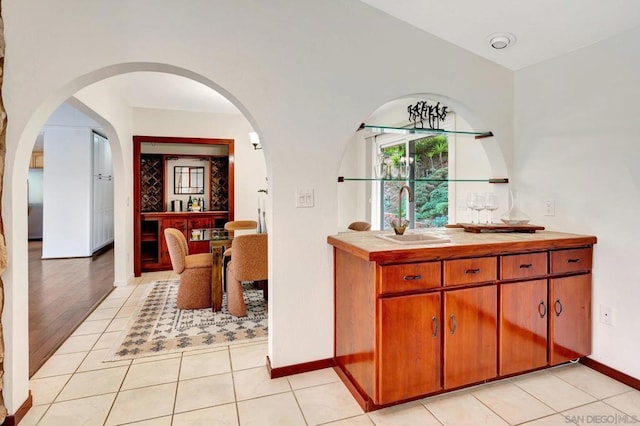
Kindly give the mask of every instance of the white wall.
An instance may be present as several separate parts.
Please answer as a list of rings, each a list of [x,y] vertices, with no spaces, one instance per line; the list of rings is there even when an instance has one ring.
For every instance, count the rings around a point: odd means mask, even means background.
[[[606,40],[581,50],[516,72],[515,77],[515,179],[520,187],[524,210],[532,216],[532,222],[543,225],[549,229],[596,235],[598,239],[594,252],[593,285],[593,359],[640,379],[638,356],[640,351],[638,303],[640,299],[640,282],[636,263],[640,254],[640,241],[637,237],[636,223],[640,205],[640,146],[638,142],[638,112],[640,61],[638,46],[640,42],[640,28],[620,36]],[[601,304],[612,308],[613,323],[610,327],[599,322]],[[555,216],[543,216],[545,199],[555,199]]]
[[[64,3],[15,0],[2,3],[7,44],[3,96],[10,120],[7,131],[6,179],[2,202],[10,266],[2,276],[7,290],[4,317],[6,345],[4,398],[11,413],[26,399],[28,383],[26,359],[27,256],[26,189],[28,162],[37,131],[57,105],[83,87],[114,74],[137,70],[168,70],[223,90],[261,136],[269,179],[268,211],[270,239],[269,357],[274,368],[333,357],[333,323],[332,252],[325,237],[338,231],[336,179],[343,151],[358,125],[376,108],[390,100],[418,93],[434,93],[449,96],[452,105],[469,117],[472,127],[491,129],[496,135],[495,149],[502,149],[508,167],[512,154],[512,76],[511,72],[356,1],[328,0],[322,2],[235,0],[184,3],[144,0],[114,5],[76,0]],[[116,251],[130,255],[132,221],[117,214],[130,211],[131,180],[129,140],[132,130],[122,112],[109,110],[114,128],[105,130],[122,161],[113,164],[116,178]],[[296,188],[311,188],[315,194],[315,208],[295,209]],[[393,59],[370,65],[380,52],[413,58],[411,67],[400,67]],[[131,265],[116,255],[116,276]],[[238,200],[246,214],[252,213],[252,199]],[[427,55],[415,55],[417,46]]]

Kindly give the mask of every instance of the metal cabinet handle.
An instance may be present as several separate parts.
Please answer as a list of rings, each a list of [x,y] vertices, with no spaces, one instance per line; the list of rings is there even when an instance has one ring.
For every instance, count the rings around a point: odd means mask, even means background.
[[[450,333],[452,336],[455,332],[457,328],[457,324],[456,319],[454,314],[451,314],[450,316],[451,322],[451,326]]]
[[[438,324],[437,317],[433,315],[432,320],[433,329],[432,336],[435,337],[436,337],[438,332]]]
[[[528,269],[532,267],[533,266],[530,262],[529,264],[521,264],[520,267],[522,269]]]
[[[542,300],[538,306],[538,312],[541,318],[543,318],[546,316],[547,312],[547,308],[544,302]]]
[[[405,275],[403,278],[404,280],[409,281],[418,280],[422,279],[422,275],[420,274],[416,274],[418,275]]]
[[[560,316],[561,312],[562,314],[563,307],[559,299],[557,299],[554,304],[554,310],[556,314],[556,316]]]
[[[578,263],[580,262],[580,258],[572,258],[567,260],[568,263]]]
[[[480,268],[475,268],[477,269],[469,269],[465,270],[465,274],[476,274],[480,272]]]

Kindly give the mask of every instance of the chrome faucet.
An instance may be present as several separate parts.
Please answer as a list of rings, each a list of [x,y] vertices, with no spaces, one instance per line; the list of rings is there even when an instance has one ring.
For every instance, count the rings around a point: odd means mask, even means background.
[[[409,186],[404,184],[400,189],[399,196],[399,200],[398,217],[392,221],[392,225],[397,236],[398,235],[402,235],[409,224],[408,220],[403,219],[402,210],[402,199],[403,191],[406,189],[408,196],[408,200],[410,203],[414,201],[413,195]]]

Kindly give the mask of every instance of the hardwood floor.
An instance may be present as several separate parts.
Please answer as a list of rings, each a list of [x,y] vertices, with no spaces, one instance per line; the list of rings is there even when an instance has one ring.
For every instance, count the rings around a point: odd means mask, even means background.
[[[93,310],[113,289],[114,274],[113,269],[113,248],[89,258],[51,259],[41,260],[42,241],[29,241],[29,376],[31,377]]]

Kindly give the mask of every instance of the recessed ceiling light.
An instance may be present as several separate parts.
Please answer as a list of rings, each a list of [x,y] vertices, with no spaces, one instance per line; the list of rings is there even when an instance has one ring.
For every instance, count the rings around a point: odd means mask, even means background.
[[[515,43],[516,39],[514,35],[509,33],[494,33],[487,37],[490,45],[493,49],[499,50],[504,49],[511,45]]]

